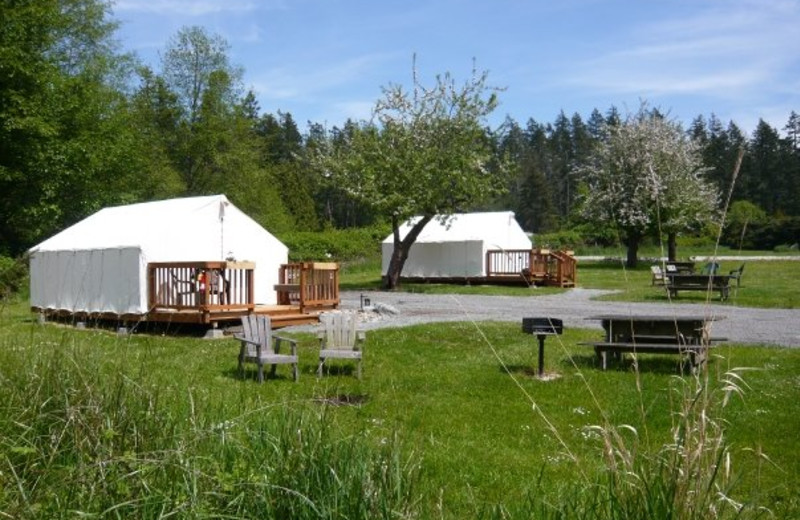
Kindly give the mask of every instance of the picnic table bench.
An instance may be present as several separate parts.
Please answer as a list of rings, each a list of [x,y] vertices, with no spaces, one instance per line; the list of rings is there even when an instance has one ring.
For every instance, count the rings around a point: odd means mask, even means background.
[[[724,338],[710,336],[710,323],[722,317],[670,316],[650,316],[604,315],[587,318],[601,321],[606,336],[603,341],[581,343],[594,348],[603,370],[607,368],[609,354],[619,360],[622,354],[628,352],[654,354],[677,354],[688,359],[692,371],[707,360],[708,351],[714,343],[727,340]]]
[[[685,291],[689,290],[700,291],[719,291],[721,301],[725,300],[729,297],[731,276],[730,275],[708,274],[690,274],[672,273],[666,272],[664,285],[672,298],[677,298],[679,291]]]

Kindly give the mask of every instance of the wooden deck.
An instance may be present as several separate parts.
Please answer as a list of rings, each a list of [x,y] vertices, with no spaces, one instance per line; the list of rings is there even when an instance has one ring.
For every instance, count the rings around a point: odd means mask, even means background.
[[[175,264],[150,264],[151,296],[151,310],[148,314],[148,320],[208,324],[215,326],[227,322],[238,322],[243,315],[251,313],[269,315],[275,328],[319,322],[319,313],[339,307],[338,264],[309,262],[284,264],[279,269],[279,283],[275,287],[278,303],[274,305],[255,305],[254,300],[253,276],[254,264],[223,262],[218,265],[212,262],[206,262],[199,268],[207,274],[204,279],[210,282],[204,285],[200,294],[186,302],[159,299],[156,289],[158,280],[175,276],[172,272],[165,275],[161,270],[179,271],[180,276],[186,277],[186,269],[198,269],[197,265]],[[220,282],[213,284],[215,273]]]
[[[448,283],[464,283],[480,285],[538,285],[564,287],[575,287],[577,283],[577,261],[571,251],[553,251],[546,249],[532,249],[530,250],[491,250],[486,253],[484,276],[438,278],[434,279],[402,278],[404,281]]]
[[[319,322],[319,315],[327,309],[301,310],[299,305],[255,305],[251,311],[229,310],[224,310],[205,312],[200,312],[196,310],[186,309],[178,311],[160,310],[155,310],[147,314],[143,319],[147,321],[180,323],[219,326],[225,326],[239,323],[243,315],[252,313],[270,316],[274,329],[294,325],[311,324]]]
[[[481,276],[445,277],[401,277],[401,281],[413,283],[442,283],[484,285],[507,285],[575,287],[577,283],[577,261],[571,251],[552,251],[545,249],[533,249],[531,250],[493,250],[487,251],[485,262],[485,275]]]
[[[222,328],[239,323],[242,316],[249,313],[270,315],[274,329],[294,325],[313,324],[319,322],[319,315],[325,310],[318,310],[301,312],[298,305],[255,305],[252,311],[212,311],[207,313],[192,309],[172,310],[154,310],[145,314],[125,314],[94,312],[74,312],[66,310],[43,309],[32,307],[33,312],[43,315],[46,319],[67,320],[74,322],[89,322],[102,321],[123,324],[123,325],[147,322],[166,324],[206,325],[215,328]]]
[[[338,264],[332,263],[319,264],[314,262],[281,265],[281,281],[288,272],[292,276],[291,293],[287,293],[287,283],[276,286],[278,304],[270,305],[256,304],[254,294],[254,264],[249,262],[200,261],[192,262],[148,263],[148,312],[140,314],[122,314],[107,312],[89,312],[58,309],[31,309],[47,319],[69,319],[73,321],[105,321],[127,324],[146,322],[203,325],[218,328],[239,323],[244,314],[261,314],[270,316],[273,327],[278,328],[293,325],[317,323],[322,312],[337,308],[339,304]]]

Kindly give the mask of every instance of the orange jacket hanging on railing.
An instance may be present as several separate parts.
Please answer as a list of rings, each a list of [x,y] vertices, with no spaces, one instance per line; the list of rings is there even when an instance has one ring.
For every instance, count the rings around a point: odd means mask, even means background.
[[[198,291],[203,292],[205,292],[206,282],[206,273],[204,270],[200,270],[198,274],[197,275],[196,280],[198,288]]]

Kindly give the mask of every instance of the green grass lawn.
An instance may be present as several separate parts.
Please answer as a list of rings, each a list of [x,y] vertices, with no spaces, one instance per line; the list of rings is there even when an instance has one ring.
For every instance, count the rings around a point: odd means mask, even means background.
[[[578,342],[596,338],[598,331],[572,330],[547,340],[546,371],[556,377],[546,382],[535,378],[536,339],[521,333],[517,323],[447,323],[368,332],[363,380],[355,380],[349,367],[333,368],[329,376],[315,378],[317,344],[312,334],[297,334],[302,369],[299,383],[293,383],[286,365],[262,385],[236,377],[237,342],[232,339],[208,341],[193,337],[135,334],[124,338],[103,329],[77,330],[69,326],[37,324],[20,304],[5,308],[0,316],[0,515],[19,518],[92,516],[179,517],[409,517],[429,518],[530,517],[541,512],[542,500],[554,504],[576,500],[594,484],[606,482],[605,448],[644,466],[670,445],[689,397],[700,396],[706,422],[693,422],[689,438],[705,430],[705,449],[721,426],[731,458],[722,457],[717,481],[736,502],[767,507],[779,518],[800,514],[800,452],[797,445],[800,428],[800,350],[731,344],[717,348],[708,372],[708,383],[680,373],[677,357],[642,357],[637,373],[629,360],[604,372],[596,366],[593,353]],[[725,390],[735,385],[743,390],[721,405]],[[735,367],[747,367],[740,380],[729,375]],[[353,504],[354,496],[368,497],[367,504]],[[359,404],[333,406],[338,399]]]
[[[700,291],[681,291],[677,299],[670,300],[662,287],[651,285],[650,263],[642,261],[636,269],[626,269],[621,261],[587,261],[578,263],[578,286],[583,288],[615,290],[615,294],[603,296],[602,300],[689,303],[701,303],[707,300],[719,303],[719,293],[706,294]],[[774,308],[800,308],[800,262],[787,260],[746,261],[741,286],[733,289],[728,300],[723,304],[747,307]],[[534,296],[561,292],[565,289],[543,287],[535,288],[522,287],[431,284],[414,284],[408,283],[403,285],[401,290],[409,292]],[[342,267],[341,288],[345,290],[377,290],[380,286],[380,260],[373,259]],[[721,273],[725,274],[739,267],[742,262],[724,261],[721,265]]]
[[[686,302],[697,303],[708,301],[719,303],[719,292],[707,294],[700,291],[681,291],[676,299],[670,300],[663,288],[651,284],[652,277],[649,264],[643,264],[632,270],[624,268],[621,264],[609,262],[579,262],[579,285],[586,288],[611,289],[620,292],[600,298],[606,300],[629,301],[666,302],[682,303]],[[800,308],[800,262],[772,260],[770,261],[746,261],[740,287],[735,286],[725,304],[746,307],[777,308]],[[720,272],[724,274],[739,267],[743,262],[726,261],[721,263]]]

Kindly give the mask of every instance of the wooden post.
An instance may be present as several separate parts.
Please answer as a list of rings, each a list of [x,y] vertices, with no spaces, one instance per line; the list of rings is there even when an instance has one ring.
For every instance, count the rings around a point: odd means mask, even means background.
[[[303,313],[305,309],[305,302],[307,297],[306,290],[308,263],[300,263],[300,279],[299,296],[299,300],[300,312]]]
[[[247,287],[246,302],[249,310],[253,310],[255,306],[254,287],[254,268],[246,270],[246,283]]]
[[[147,273],[148,279],[148,309],[154,309],[156,302],[156,292],[155,269],[153,266],[148,265]]]

